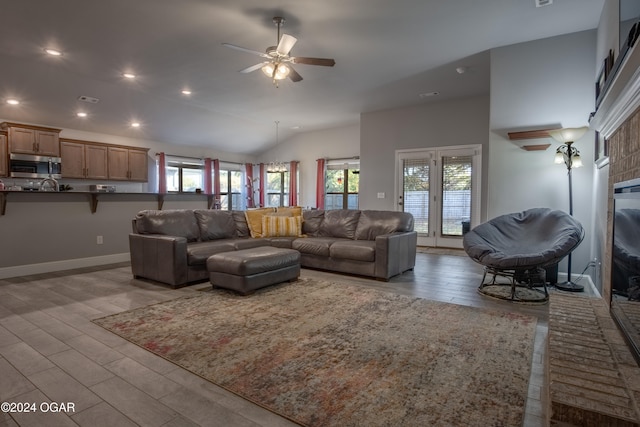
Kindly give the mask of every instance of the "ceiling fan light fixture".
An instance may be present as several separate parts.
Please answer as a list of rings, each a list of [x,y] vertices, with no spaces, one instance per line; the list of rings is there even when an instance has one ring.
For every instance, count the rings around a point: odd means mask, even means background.
[[[281,80],[286,78],[289,74],[290,70],[288,66],[285,64],[278,64],[274,78],[277,80]]]
[[[261,68],[264,74],[270,78],[277,80],[281,80],[286,79],[290,72],[290,68],[286,64],[280,63],[269,62]]]
[[[273,63],[270,62],[266,64],[261,68],[264,74],[269,77],[271,78],[273,76],[274,70],[275,67]]]

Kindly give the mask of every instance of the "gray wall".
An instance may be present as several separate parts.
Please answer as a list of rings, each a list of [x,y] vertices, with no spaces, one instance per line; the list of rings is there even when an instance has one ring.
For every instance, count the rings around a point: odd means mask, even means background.
[[[100,196],[97,212],[93,215],[90,210],[89,196],[85,194],[34,194],[14,193],[7,196],[6,215],[0,217],[0,236],[2,247],[0,254],[0,278],[11,277],[129,260],[128,234],[131,229],[131,220],[138,211],[145,209],[158,209],[156,197],[149,195],[126,195],[122,194]],[[60,137],[150,148],[149,164],[152,171],[156,152],[164,151],[169,154],[199,157],[209,157],[238,162],[247,161],[255,162],[255,158],[203,148],[164,144],[142,139],[133,139],[63,128]],[[189,208],[207,208],[205,196],[187,197],[170,199],[164,203],[164,209]],[[100,183],[116,185],[119,193],[156,191],[149,184],[100,181]],[[62,179],[60,183],[69,183],[77,191],[88,191],[89,185],[97,182]],[[19,183],[25,180],[2,178],[5,183]],[[103,236],[103,244],[97,245],[97,236]],[[53,128],[56,124],[42,124]]]
[[[395,150],[478,144],[483,145],[483,183],[487,182],[486,158],[488,145],[489,121],[489,97],[478,97],[431,103],[425,105],[361,114],[361,134],[360,149],[361,163],[360,186],[360,208],[367,209],[397,210],[397,205],[394,199],[395,186]],[[485,219],[486,204],[483,190],[481,217]],[[377,198],[378,192],[384,192],[386,196],[383,200]]]
[[[560,145],[551,139],[534,141],[534,143],[551,143],[551,147],[544,151],[524,151],[506,138],[509,130],[537,129],[555,126],[575,127],[588,125],[589,114],[594,110],[594,73],[596,34],[594,30],[500,48],[491,51],[491,100],[488,211],[489,217],[541,206],[569,211],[567,170],[565,166],[554,164],[555,149]],[[572,269],[574,273],[581,273],[591,259],[591,248],[594,194],[594,132],[590,131],[574,144],[581,154],[584,167],[573,170],[574,215],[583,225],[586,231],[585,240],[574,253]],[[559,270],[567,269],[562,263]]]

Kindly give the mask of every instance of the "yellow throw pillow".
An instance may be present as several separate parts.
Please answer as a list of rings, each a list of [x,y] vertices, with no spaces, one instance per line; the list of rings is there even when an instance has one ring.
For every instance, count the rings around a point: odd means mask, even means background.
[[[257,209],[252,209],[245,211],[245,216],[250,233],[251,237],[256,238],[263,237],[262,232],[262,217],[267,214],[270,214],[275,212],[274,208],[261,208]]]
[[[281,216],[264,215],[262,218],[262,237],[299,237],[303,234],[301,230],[302,224],[302,217],[300,216],[289,217]]]
[[[300,206],[296,206],[292,207],[277,207],[276,210],[277,214],[285,216],[302,216],[302,207]]]

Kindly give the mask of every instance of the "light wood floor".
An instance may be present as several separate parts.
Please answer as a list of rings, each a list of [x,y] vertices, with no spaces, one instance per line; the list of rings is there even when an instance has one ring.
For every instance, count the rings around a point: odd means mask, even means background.
[[[207,287],[206,283],[175,290],[146,281],[133,280],[128,264],[0,280],[0,402],[37,403],[36,413],[0,413],[0,426],[145,426],[288,426],[292,423],[242,399],[114,335],[91,323],[92,319],[188,294]],[[301,276],[328,280],[347,281],[363,286],[462,305],[529,314],[538,318],[534,357],[524,426],[546,426],[543,400],[545,385],[543,364],[548,320],[548,306],[527,306],[492,299],[478,294],[477,289],[482,273],[481,267],[463,255],[419,253],[415,270],[384,282],[304,269]],[[73,402],[75,411],[44,414],[39,406],[44,402]]]

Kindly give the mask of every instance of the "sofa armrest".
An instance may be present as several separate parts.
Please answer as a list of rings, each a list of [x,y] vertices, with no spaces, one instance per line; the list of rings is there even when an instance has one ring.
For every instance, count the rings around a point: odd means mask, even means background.
[[[375,265],[375,277],[387,280],[391,277],[414,268],[415,264],[417,244],[417,232],[413,231],[409,232],[396,232],[388,234],[376,236],[375,240],[376,244]]]
[[[145,278],[169,284],[175,287],[188,282],[187,247],[187,238],[162,235],[146,235],[131,233],[129,237],[131,264],[134,277]]]

